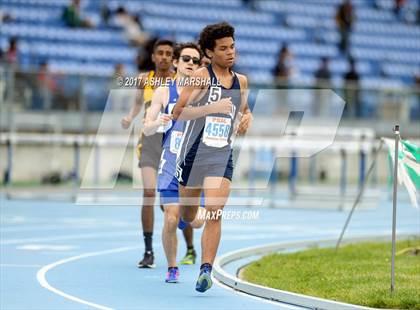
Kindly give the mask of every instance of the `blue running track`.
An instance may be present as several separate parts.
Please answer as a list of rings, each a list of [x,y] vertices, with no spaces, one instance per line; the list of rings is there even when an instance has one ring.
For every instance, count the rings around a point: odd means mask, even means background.
[[[180,284],[166,284],[164,280],[166,265],[161,242],[162,212],[156,207],[154,242],[157,267],[153,270],[139,269],[135,266],[143,254],[143,248],[139,220],[139,208],[126,206],[82,206],[66,203],[39,201],[7,200],[0,196],[1,233],[0,280],[0,310],[17,309],[189,309],[193,310],[206,309],[299,309],[292,306],[266,301],[233,291],[217,283],[204,295],[194,291],[199,265],[180,266]],[[337,237],[348,213],[334,210],[279,209],[261,208],[257,220],[240,221],[228,220],[223,221],[222,239],[218,254],[250,246],[276,242]],[[391,205],[389,201],[381,201],[375,209],[356,211],[346,236],[391,233]],[[419,211],[405,203],[400,203],[398,211],[398,233],[419,233]],[[185,245],[180,231],[178,231],[179,248],[178,255],[179,260],[185,253]],[[201,231],[195,231],[195,246],[199,251]]]

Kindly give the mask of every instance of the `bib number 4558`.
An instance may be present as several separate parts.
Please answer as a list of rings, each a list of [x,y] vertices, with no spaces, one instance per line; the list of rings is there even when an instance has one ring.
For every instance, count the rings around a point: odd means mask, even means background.
[[[217,137],[222,137],[227,138],[229,134],[230,129],[230,125],[224,124],[212,123],[208,123],[206,126],[205,130],[208,136]]]
[[[231,126],[231,118],[217,117],[207,116],[203,135],[203,143],[209,146],[219,148],[228,145],[228,140],[230,132]]]

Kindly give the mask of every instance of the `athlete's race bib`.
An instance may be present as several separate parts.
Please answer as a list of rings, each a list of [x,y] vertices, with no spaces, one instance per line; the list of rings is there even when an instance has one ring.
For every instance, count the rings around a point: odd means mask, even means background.
[[[177,154],[180,147],[182,138],[183,132],[179,131],[172,131],[170,141],[170,152],[176,154]]]
[[[207,116],[202,140],[207,146],[220,148],[228,145],[228,139],[231,127],[231,119],[229,118],[223,117]]]

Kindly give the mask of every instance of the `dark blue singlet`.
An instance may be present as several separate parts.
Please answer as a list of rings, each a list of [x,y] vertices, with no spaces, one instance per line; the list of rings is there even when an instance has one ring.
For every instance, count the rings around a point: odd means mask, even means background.
[[[219,163],[222,159],[226,161],[231,154],[232,149],[231,144],[231,139],[233,132],[234,121],[241,104],[240,83],[237,75],[233,72],[233,82],[231,88],[227,89],[219,84],[211,65],[207,67],[212,83],[212,84],[202,98],[198,101],[192,104],[192,106],[201,106],[214,103],[218,101],[222,98],[230,97],[234,107],[231,115],[221,114],[213,114],[194,120],[187,121],[185,127],[180,153],[178,161],[186,164],[205,165]]]
[[[224,177],[231,180],[233,171],[232,158],[232,137],[234,129],[234,122],[241,105],[241,92],[239,79],[236,74],[232,71],[232,85],[229,89],[222,86],[217,79],[211,65],[207,67],[211,80],[211,84],[203,97],[191,105],[197,107],[214,103],[223,98],[231,97],[233,107],[230,115],[218,113],[208,115],[194,120],[190,120],[186,122],[181,144],[181,148],[177,160],[176,177],[181,184],[185,186],[200,186],[206,176],[217,176]]]

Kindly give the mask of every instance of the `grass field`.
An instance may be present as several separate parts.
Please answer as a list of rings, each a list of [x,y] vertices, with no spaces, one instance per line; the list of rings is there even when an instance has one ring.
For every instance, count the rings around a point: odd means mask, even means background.
[[[316,248],[294,253],[269,255],[251,264],[241,271],[241,277],[250,282],[278,289],[365,306],[381,308],[420,309],[420,253],[415,254],[413,248],[420,248],[420,239],[401,241],[397,243],[396,270],[396,291],[391,295],[390,290],[391,243],[368,242],[342,246],[336,255],[334,249],[324,248]]]

